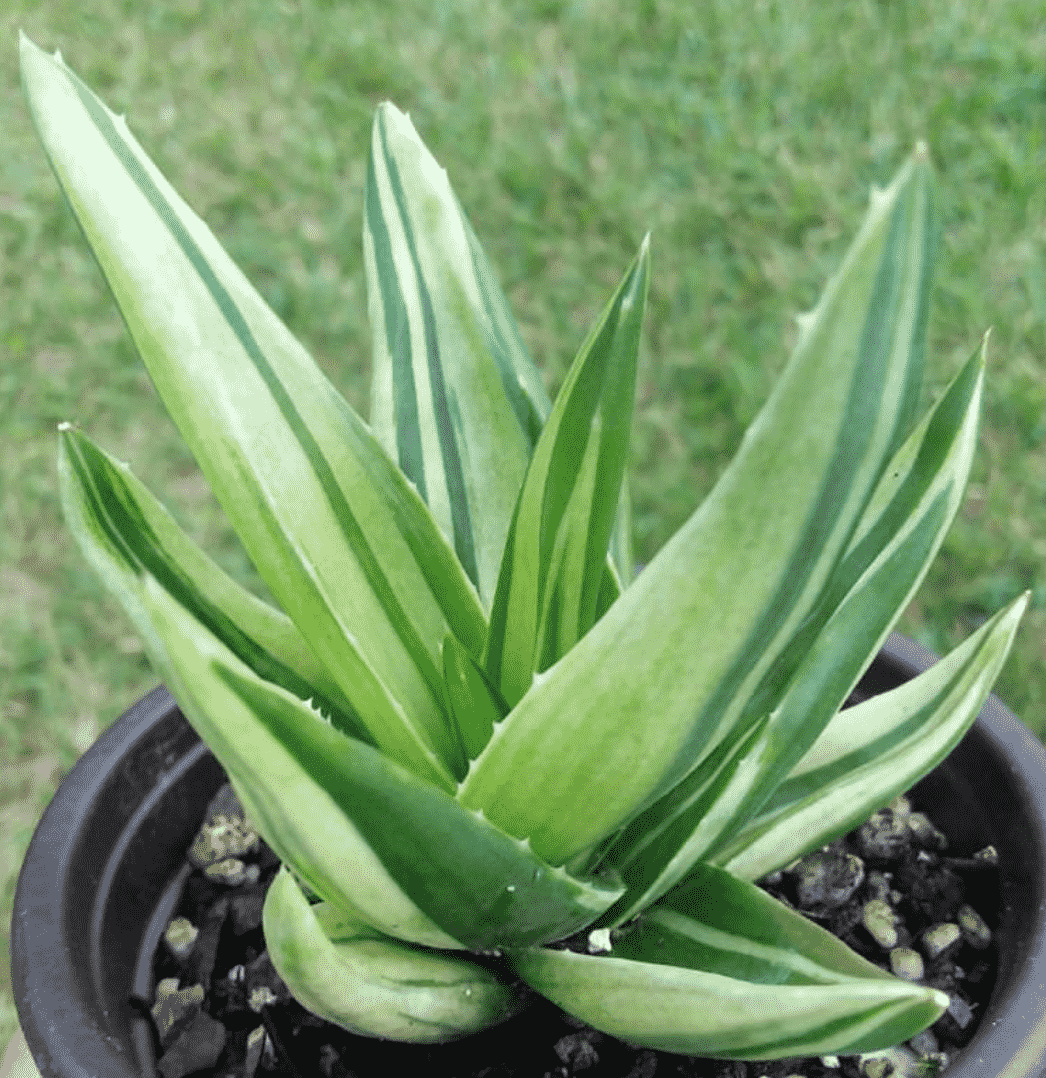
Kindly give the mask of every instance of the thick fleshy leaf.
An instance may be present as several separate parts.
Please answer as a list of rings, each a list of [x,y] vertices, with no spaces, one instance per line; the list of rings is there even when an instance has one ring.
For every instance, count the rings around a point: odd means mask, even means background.
[[[611,953],[596,958],[563,950],[533,949],[511,956],[513,968],[531,986],[564,1009],[598,1029],[629,1042],[669,1052],[721,1058],[764,1060],[800,1056],[868,1052],[890,1047],[916,1034],[941,1016],[949,1001],[945,992],[894,978],[852,951],[835,936],[748,883],[712,866],[698,865],[692,877],[629,926],[612,935]]]
[[[85,435],[66,424],[60,425],[59,470],[65,515],[75,537],[93,564],[99,561],[90,548],[102,547],[110,570],[127,575],[130,587],[143,572],[151,573],[188,610],[259,676],[279,685],[322,710],[340,730],[363,740],[370,740],[335,681],[317,660],[289,618],[238,585],[185,534],[168,512],[124,464],[109,456]]]
[[[374,357],[371,418],[377,437],[422,494],[487,606],[492,599],[507,530],[532,447],[549,410],[547,395],[531,362],[492,269],[454,195],[447,176],[420,139],[408,117],[386,101],[379,106],[373,123],[363,234]]]
[[[743,759],[716,751],[677,786],[629,824],[604,861],[619,869],[630,891],[612,914],[621,922],[665,892],[686,873],[692,863],[739,831],[753,816],[823,730],[851,692],[921,582],[957,512],[973,458],[984,370],[984,351],[970,359],[937,404],[895,454],[858,527],[849,550],[829,580],[817,609],[796,635],[788,650],[799,649],[804,657],[768,723],[753,708],[766,693],[755,694],[738,726],[759,725],[758,741],[748,737]]]
[[[460,736],[464,754],[468,760],[475,759],[486,745],[495,724],[503,719],[509,711],[508,706],[485,676],[481,668],[453,636],[447,635],[443,649],[444,676],[450,710]]]
[[[451,734],[443,706],[438,650],[448,630],[477,655],[482,647],[486,622],[477,596],[422,500],[302,347],[241,273],[209,230],[172,189],[126,127],[56,56],[51,57],[21,37],[22,77],[32,116],[57,178],[99,262],[156,388],[272,594],[330,673],[382,751],[450,790],[455,780],[448,763]]]
[[[493,1026],[516,1013],[523,1005],[523,994],[487,968],[460,956],[430,951],[381,934],[363,921],[322,902],[311,907],[290,872],[282,866],[268,890],[262,912],[266,949],[276,970],[297,1001],[310,1012],[359,1035],[411,1042],[444,1042]]]
[[[494,734],[462,785],[460,799],[532,843],[549,861],[560,864],[589,849],[677,784],[722,742],[736,738],[746,703],[817,604],[907,428],[918,391],[932,259],[931,176],[925,150],[918,149],[887,190],[875,194],[866,220],[841,269],[804,325],[799,344],[769,400],[747,432],[739,453],[707,499],[588,634],[536,683]]]
[[[745,880],[754,880],[841,836],[909,788],[946,758],[974,723],[1009,652],[1019,622],[1031,595],[1025,593],[989,620],[980,629],[930,669],[896,689],[839,712],[763,808],[762,813],[721,849],[710,851],[709,860]]]
[[[554,662],[580,639],[594,623],[610,538],[619,505],[634,401],[639,337],[645,305],[649,261],[647,236],[609,303],[580,348],[534,450],[509,531],[493,605],[484,657],[485,671],[510,705],[515,705],[530,688],[533,674]]]
[[[585,882],[545,863],[522,841],[509,836],[441,790],[381,754],[378,750],[344,735],[292,694],[259,678],[148,575],[144,575],[127,609],[144,624],[143,637],[151,657],[186,717],[223,766],[238,797],[264,839],[319,897],[363,918],[388,935],[429,946],[480,949],[541,943],[566,936],[588,925],[620,896],[622,889],[612,873]]]
[[[386,101],[379,106],[373,124],[365,206],[363,238],[374,361],[371,422],[376,436],[426,500],[489,610],[493,600],[507,534],[529,459],[551,406],[490,263],[450,185],[449,178],[419,137],[408,116]],[[628,494],[624,492],[614,536],[614,565],[623,585],[631,581]]]

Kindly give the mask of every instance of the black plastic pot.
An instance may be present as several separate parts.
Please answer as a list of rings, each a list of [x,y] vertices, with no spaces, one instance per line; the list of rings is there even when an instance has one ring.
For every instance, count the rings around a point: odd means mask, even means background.
[[[34,833],[17,884],[11,930],[12,980],[22,1031],[43,1078],[152,1078],[157,1073],[149,1018],[131,1007],[130,996],[152,999],[151,958],[174,907],[188,864],[184,855],[201,824],[209,801],[226,780],[223,770],[183,717],[167,691],[160,686],[120,718],[77,763],[58,790]],[[1000,963],[991,1000],[975,1037],[947,1069],[947,1078],[1044,1078],[1046,1074],[1046,748],[992,695],[969,733],[946,761],[914,787],[917,800],[932,806],[936,821],[958,847],[974,850],[992,844],[999,853],[1000,919],[994,929]],[[867,673],[861,688],[874,693],[890,689],[930,666],[937,657],[895,633]]]

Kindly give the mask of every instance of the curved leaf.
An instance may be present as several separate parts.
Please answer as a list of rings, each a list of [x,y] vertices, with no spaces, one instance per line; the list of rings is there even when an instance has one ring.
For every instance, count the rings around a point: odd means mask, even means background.
[[[911,787],[949,755],[976,719],[1007,656],[1031,593],[1025,593],[989,620],[980,629],[930,669],[896,689],[839,712],[764,807],[763,811],[732,840],[709,853],[709,860],[743,879],[755,880],[842,835]]]
[[[629,1042],[665,1051],[718,1058],[763,1060],[802,1056],[867,1052],[890,1047],[924,1029],[941,1015],[950,1002],[945,992],[893,978],[848,948],[832,934],[749,884],[711,865],[698,865],[691,877],[630,926],[612,935],[611,954],[593,957],[560,950],[534,949],[510,955],[513,969],[532,987],[564,1009],[598,1029]]]
[[[124,573],[127,588],[147,571],[254,672],[331,714],[333,724],[349,735],[369,741],[369,735],[352,712],[351,705],[288,618],[238,585],[185,534],[165,508],[132,473],[127,465],[113,459],[84,434],[63,423],[60,428],[58,466],[65,517],[81,549],[103,576]]]
[[[324,902],[311,907],[286,867],[281,867],[267,893],[263,910],[263,927],[267,951],[277,972],[298,1002],[309,1011],[358,1035],[421,1043],[449,1041],[497,1024],[516,1013],[524,1003],[522,993],[487,968],[459,956],[423,949],[383,935],[361,921]]]
[[[611,873],[586,882],[544,863],[526,844],[503,833],[480,814],[464,809],[453,797],[364,744],[342,734],[293,695],[257,677],[167,593],[153,577],[145,575],[130,612],[144,621],[146,646],[184,714],[225,769],[240,801],[265,840],[316,894],[345,911],[354,912],[386,934],[428,946],[479,949],[535,944],[569,935],[590,923],[620,896],[622,889]]]

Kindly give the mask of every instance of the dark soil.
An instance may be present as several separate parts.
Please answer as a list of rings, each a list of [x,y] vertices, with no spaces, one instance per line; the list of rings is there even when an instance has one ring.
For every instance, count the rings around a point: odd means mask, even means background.
[[[159,1073],[165,1078],[194,1074],[214,1078],[384,1078],[397,1073],[437,1078],[619,1078],[788,1078],[884,1078],[892,1068],[886,1061],[846,1057],[802,1058],[760,1063],[695,1058],[630,1047],[571,1018],[537,995],[526,1012],[491,1030],[441,1046],[418,1046],[358,1037],[307,1012],[289,994],[267,957],[261,925],[263,899],[280,861],[249,825],[229,785],[215,798],[188,858],[191,865],[172,924],[151,962],[159,997],[131,1002],[152,1018]],[[758,882],[764,890],[815,920],[880,967],[901,974],[897,963],[915,964],[913,975],[949,993],[953,1005],[932,1028],[911,1041],[891,1063],[902,1073],[919,1061],[931,1072],[945,1066],[975,1033],[994,985],[997,957],[990,927],[996,926],[999,901],[994,851],[949,851],[947,839],[904,798],[831,845]]]

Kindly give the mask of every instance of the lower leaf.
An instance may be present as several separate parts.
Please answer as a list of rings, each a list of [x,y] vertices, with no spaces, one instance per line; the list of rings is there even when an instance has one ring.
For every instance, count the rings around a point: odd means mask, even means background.
[[[714,866],[699,863],[687,880],[626,928],[613,933],[611,954],[597,957],[540,948],[512,953],[512,968],[530,986],[593,1027],[632,1043],[664,1051],[719,1058],[762,1060],[814,1055],[863,1053],[890,1047],[925,1029],[943,1013],[950,999],[942,991],[896,979],[848,948],[832,934],[748,883]]]
[[[312,907],[286,867],[281,867],[267,893],[263,911],[264,936],[272,963],[296,1000],[309,1011],[358,1035],[422,1043],[446,1041],[474,1033],[509,1018],[522,1007],[522,992],[482,965],[454,955],[420,948],[388,937],[324,902]]]

